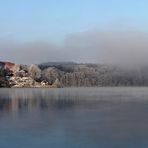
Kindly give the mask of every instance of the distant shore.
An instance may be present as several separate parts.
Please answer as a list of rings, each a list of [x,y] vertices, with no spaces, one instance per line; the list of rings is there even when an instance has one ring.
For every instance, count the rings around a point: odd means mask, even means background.
[[[17,64],[9,62],[0,62],[0,87],[30,88],[51,88],[74,87],[99,87],[108,86],[112,87],[117,86],[148,86],[148,66],[139,67],[138,69],[128,69],[115,66],[108,65],[94,64],[85,64],[69,62],[51,62],[40,64],[36,64],[27,65]]]

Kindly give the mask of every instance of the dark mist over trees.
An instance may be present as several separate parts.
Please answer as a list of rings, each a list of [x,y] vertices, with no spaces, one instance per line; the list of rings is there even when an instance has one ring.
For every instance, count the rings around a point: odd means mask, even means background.
[[[148,67],[144,66],[138,69],[130,69],[122,68],[115,66],[104,65],[94,64],[85,64],[67,63],[46,63],[44,64],[40,64],[39,67],[42,71],[42,75],[41,79],[47,80],[51,83],[52,83],[57,79],[59,80],[62,85],[62,86],[67,87],[72,86],[79,87],[84,86],[88,87],[95,86],[148,86]]]

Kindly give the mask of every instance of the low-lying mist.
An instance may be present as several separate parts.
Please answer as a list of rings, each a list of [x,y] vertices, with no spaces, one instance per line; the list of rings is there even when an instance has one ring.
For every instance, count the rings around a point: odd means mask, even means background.
[[[1,61],[11,61],[17,63],[29,64],[32,63],[39,63],[53,61],[68,61],[88,63],[96,63],[105,64],[120,65],[130,67],[140,66],[148,64],[148,33],[144,32],[132,31],[104,31],[95,30],[91,31],[74,33],[67,35],[61,45],[57,44],[57,45],[51,43],[47,41],[38,41],[22,43],[20,42],[8,40],[1,40],[0,45]]]

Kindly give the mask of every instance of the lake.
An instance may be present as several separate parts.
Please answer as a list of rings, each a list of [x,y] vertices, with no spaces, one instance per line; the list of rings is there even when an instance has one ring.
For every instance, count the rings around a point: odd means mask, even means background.
[[[134,88],[129,87],[123,88],[125,87],[115,88],[104,87],[100,88],[75,88],[47,89],[0,89],[0,148],[147,148],[148,146],[148,88],[141,87],[141,88],[136,87]]]

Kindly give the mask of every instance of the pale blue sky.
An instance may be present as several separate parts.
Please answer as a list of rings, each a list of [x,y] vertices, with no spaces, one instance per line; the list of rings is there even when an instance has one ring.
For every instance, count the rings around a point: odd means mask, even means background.
[[[63,41],[66,35],[72,33],[77,32],[81,32],[93,29],[104,29],[102,30],[115,29],[119,30],[128,29],[134,29],[146,31],[148,30],[148,1],[146,0],[60,0],[0,0],[0,37],[4,39],[11,39],[24,41],[43,40],[47,40],[53,42],[58,42]]]

